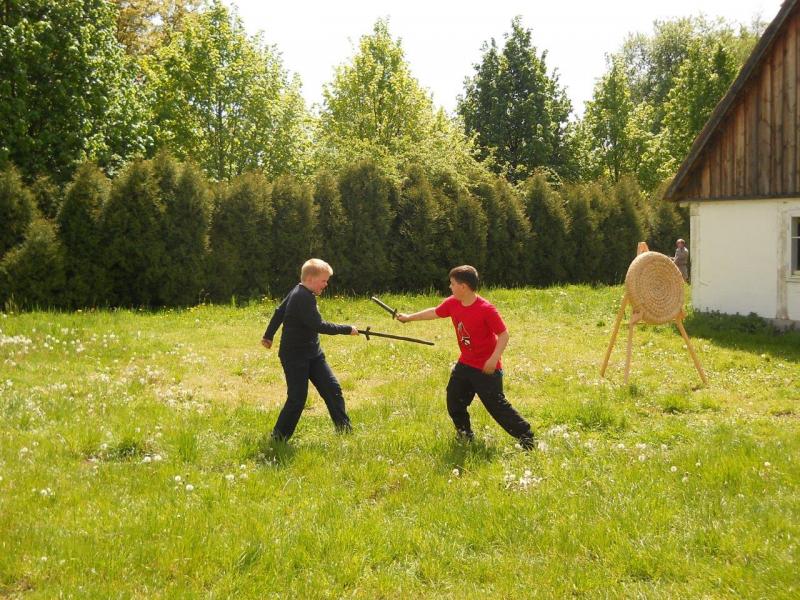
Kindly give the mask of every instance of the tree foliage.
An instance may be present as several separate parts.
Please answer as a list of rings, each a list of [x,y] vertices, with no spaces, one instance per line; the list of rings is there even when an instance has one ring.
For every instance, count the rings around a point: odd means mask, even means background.
[[[183,17],[205,7],[207,0],[112,0],[118,7],[117,24],[117,38],[129,55],[141,57],[153,53],[157,48],[169,42],[170,36],[181,28]]]
[[[494,39],[484,44],[482,61],[474,66],[475,74],[467,79],[464,97],[459,99],[458,112],[462,116],[468,136],[475,135],[482,159],[493,156],[495,171],[506,173],[512,182],[525,180],[537,167],[547,167],[563,176],[574,177],[573,162],[568,154],[572,151],[567,134],[567,123],[572,107],[564,89],[559,84],[557,74],[548,75],[546,65],[546,51],[539,54],[532,44],[532,31],[522,26],[521,17],[516,17],[511,23],[511,32],[505,36],[505,44],[501,52]]]
[[[152,102],[155,144],[169,148],[179,159],[193,159],[214,179],[225,180],[250,170],[261,170],[269,176],[303,172],[307,140],[307,117],[298,79],[289,80],[277,50],[264,44],[259,36],[248,37],[239,17],[217,0],[207,11],[185,16],[181,30],[174,33],[169,44],[161,47],[146,61],[149,91]]]
[[[582,124],[587,161],[586,170],[591,177],[609,177],[614,182],[618,181],[624,173],[630,173],[633,169],[635,145],[630,125],[634,109],[628,80],[623,64],[618,60],[614,60],[610,70],[596,85],[593,99],[587,103],[585,116]]]
[[[371,34],[360,38],[358,51],[350,62],[337,67],[333,81],[323,87],[323,105],[316,133],[314,162],[319,167],[334,170],[340,170],[361,160],[369,159],[398,184],[406,171],[413,164],[421,165],[429,176],[436,171],[451,169],[466,178],[467,173],[483,168],[473,159],[473,150],[458,124],[450,120],[442,110],[435,110],[429,94],[412,75],[400,41],[392,38],[386,21],[377,20]]]
[[[141,94],[135,80],[135,70],[116,38],[116,15],[114,5],[104,0],[8,0],[0,13],[0,156],[0,163],[11,160],[29,178],[46,174],[61,182],[68,181],[77,165],[86,159],[96,161],[105,169],[113,171],[127,158],[143,151],[147,143]]]

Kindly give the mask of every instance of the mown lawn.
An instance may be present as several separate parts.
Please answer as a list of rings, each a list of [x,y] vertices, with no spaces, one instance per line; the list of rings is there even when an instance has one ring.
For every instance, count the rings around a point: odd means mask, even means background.
[[[621,332],[606,381],[597,374],[623,290],[572,286],[542,290],[489,290],[484,293],[503,313],[512,338],[504,359],[507,397],[534,425],[541,447],[531,454],[521,451],[476,402],[471,410],[479,439],[469,447],[455,443],[443,392],[457,347],[449,320],[401,325],[367,299],[321,298],[320,308],[327,319],[435,340],[436,347],[341,336],[323,338],[327,357],[342,382],[354,428],[352,435],[336,435],[315,392],[289,445],[273,448],[264,442],[285,396],[278,355],[258,343],[275,302],[154,312],[130,311],[2,314],[0,327],[0,597],[472,598],[646,597],[651,598],[794,598],[800,596],[800,333],[774,334],[756,319],[690,315],[686,326],[711,383],[703,388],[674,326],[637,329],[630,386],[623,385],[625,331]],[[436,304],[436,296],[385,296],[384,300],[407,312]]]

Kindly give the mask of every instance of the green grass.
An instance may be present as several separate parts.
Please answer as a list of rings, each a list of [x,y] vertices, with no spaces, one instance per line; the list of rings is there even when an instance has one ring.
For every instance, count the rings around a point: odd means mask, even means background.
[[[675,327],[641,327],[635,332],[631,384],[623,385],[625,330],[621,334],[605,380],[598,373],[621,295],[621,288],[566,288],[485,291],[504,316],[512,337],[504,359],[507,397],[533,424],[542,447],[526,454],[489,418],[477,399],[471,410],[478,440],[467,447],[454,442],[443,393],[457,347],[449,320],[400,325],[366,299],[321,298],[321,311],[330,320],[436,340],[435,348],[377,339],[325,337],[322,345],[343,386],[355,431],[337,436],[315,391],[290,444],[273,446],[265,442],[286,394],[277,354],[258,345],[275,302],[255,303],[244,307],[202,306],[186,310],[12,314],[0,318],[0,598],[108,597],[495,598],[632,597],[663,598],[794,598],[800,594],[800,333],[775,334],[753,319],[691,314],[686,326],[711,383],[703,388]],[[436,297],[387,295],[384,300],[406,312],[434,305]]]

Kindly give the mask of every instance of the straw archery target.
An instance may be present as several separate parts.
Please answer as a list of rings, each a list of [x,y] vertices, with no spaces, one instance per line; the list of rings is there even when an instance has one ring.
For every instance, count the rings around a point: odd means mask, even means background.
[[[641,314],[641,320],[650,324],[662,324],[675,320],[683,310],[685,292],[683,278],[678,268],[669,257],[657,252],[647,251],[637,256],[630,265],[625,278],[625,285],[628,297],[635,311]]]

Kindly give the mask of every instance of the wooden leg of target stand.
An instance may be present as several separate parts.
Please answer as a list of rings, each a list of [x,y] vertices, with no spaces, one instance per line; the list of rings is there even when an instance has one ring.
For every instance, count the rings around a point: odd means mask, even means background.
[[[687,348],[697,370],[704,385],[708,385],[706,376],[697,356],[690,342],[687,332],[686,332],[682,322],[682,315],[676,319],[676,324],[686,344]]]
[[[641,316],[639,313],[633,313],[629,325],[626,359],[624,383],[627,385],[629,380],[630,367],[632,354],[632,342],[635,325],[639,320]]]
[[[628,300],[627,298],[627,294],[624,294],[622,301],[621,306],[617,314],[616,320],[613,329],[611,338],[604,359],[600,372],[601,377],[605,377],[605,373],[613,347],[615,343],[621,322],[624,315]]]

